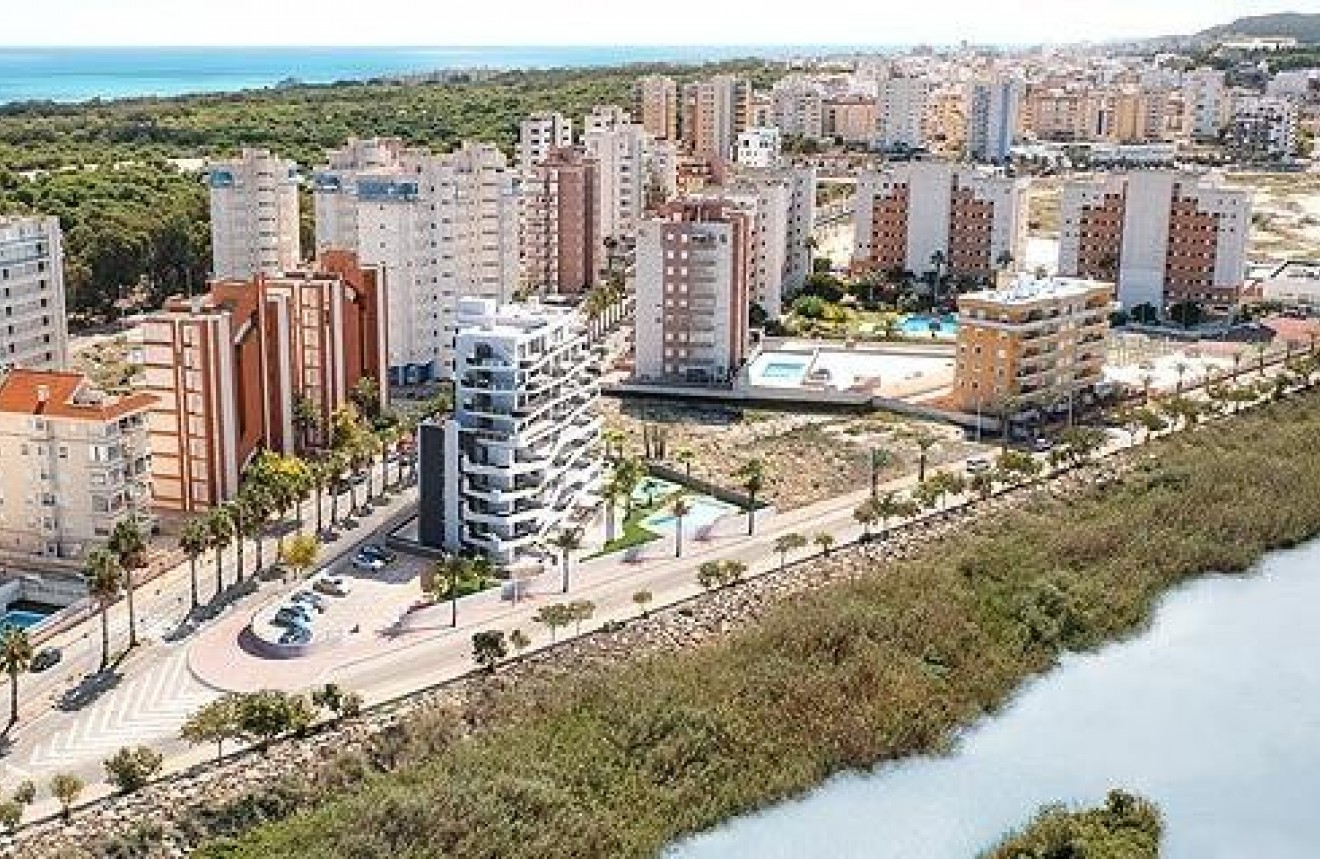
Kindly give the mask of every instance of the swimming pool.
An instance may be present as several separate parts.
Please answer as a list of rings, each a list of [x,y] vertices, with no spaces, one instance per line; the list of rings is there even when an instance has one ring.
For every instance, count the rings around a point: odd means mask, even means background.
[[[11,627],[26,629],[33,627],[46,619],[50,615],[43,613],[17,609],[10,609],[0,616],[0,628]]]
[[[683,518],[684,532],[688,533],[708,526],[723,517],[739,512],[739,507],[707,497],[690,498],[690,510]],[[677,520],[667,508],[644,518],[641,525],[651,531],[672,534]]]
[[[673,494],[681,488],[678,484],[657,477],[647,476],[640,481],[632,492],[632,500],[634,504],[648,506]]]
[[[905,334],[911,336],[931,336],[932,332],[936,338],[949,338],[956,337],[958,329],[957,317],[951,314],[936,316],[921,314],[914,314],[904,318],[900,324],[900,330]]]
[[[765,353],[755,360],[749,370],[749,378],[752,384],[776,387],[797,387],[805,377],[812,360],[811,356],[782,353]]]

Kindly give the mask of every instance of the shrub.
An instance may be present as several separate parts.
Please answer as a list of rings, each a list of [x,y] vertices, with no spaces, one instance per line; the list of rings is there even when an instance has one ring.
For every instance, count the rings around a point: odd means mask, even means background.
[[[109,781],[124,793],[133,792],[148,783],[160,770],[163,764],[163,757],[158,751],[146,746],[123,747],[114,755],[103,762]]]

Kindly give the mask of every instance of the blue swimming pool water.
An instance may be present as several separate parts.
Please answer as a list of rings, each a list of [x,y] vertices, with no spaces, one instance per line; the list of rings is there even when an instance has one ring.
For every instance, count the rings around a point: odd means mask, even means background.
[[[762,370],[760,374],[762,378],[773,379],[787,379],[796,378],[802,375],[806,369],[806,363],[773,362],[766,365]]]
[[[14,627],[25,629],[32,627],[46,619],[49,615],[36,612],[20,610],[9,610],[0,616],[0,628],[7,627]]]
[[[956,315],[946,315],[938,317],[927,315],[912,315],[903,319],[900,325],[901,330],[907,335],[930,335],[933,329],[937,337],[953,337],[957,335],[958,326]]]
[[[703,497],[692,498],[690,510],[683,518],[684,529],[685,533],[708,526],[724,516],[738,512],[737,507],[717,500]],[[662,510],[643,519],[641,524],[649,530],[672,534],[677,518],[667,510]]]

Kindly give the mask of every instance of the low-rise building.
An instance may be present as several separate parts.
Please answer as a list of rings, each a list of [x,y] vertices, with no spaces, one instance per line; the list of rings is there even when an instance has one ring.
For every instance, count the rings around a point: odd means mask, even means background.
[[[781,134],[779,129],[774,127],[756,127],[747,129],[738,135],[734,160],[738,165],[755,168],[768,168],[777,165],[781,158]]]
[[[1114,287],[1111,283],[1065,278],[1038,278],[1024,273],[1006,288],[962,294],[958,299],[958,331],[954,397],[958,409],[968,412],[988,413],[1049,404],[1093,390],[1101,382],[1109,317],[1113,304]]]
[[[0,382],[0,457],[7,465],[0,473],[0,552],[16,563],[77,564],[92,550],[104,544],[118,522],[134,516],[142,528],[150,530],[155,520],[150,511],[152,461],[148,443],[147,416],[154,398],[141,392],[119,397],[98,390],[80,373],[18,369],[9,371]]]
[[[499,305],[488,299],[466,299],[460,302],[453,416],[421,426],[419,460],[420,475],[419,538],[424,545],[456,553],[481,555],[502,566],[549,552],[544,542],[557,530],[579,527],[595,506],[604,468],[600,448],[602,422],[598,412],[598,360],[592,353],[583,319],[574,311],[533,305]]]
[[[142,323],[145,388],[154,398],[150,416],[154,503],[161,512],[192,512],[227,501],[238,491],[242,469],[260,448],[291,453],[327,440],[317,430],[299,425],[296,406],[301,400],[317,414],[322,428],[363,378],[379,381],[388,365],[383,281],[377,268],[360,268],[352,254],[326,252],[316,268],[291,272],[279,277],[214,282],[205,296],[173,298]]]

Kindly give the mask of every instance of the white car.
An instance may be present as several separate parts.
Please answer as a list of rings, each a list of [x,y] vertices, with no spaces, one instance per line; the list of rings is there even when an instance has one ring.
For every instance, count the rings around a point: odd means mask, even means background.
[[[992,468],[992,464],[989,458],[984,456],[970,457],[966,462],[966,469],[968,473],[973,474],[982,473],[988,471]]]
[[[340,597],[347,596],[350,591],[347,581],[341,577],[332,575],[325,575],[313,580],[312,587],[314,592]]]

